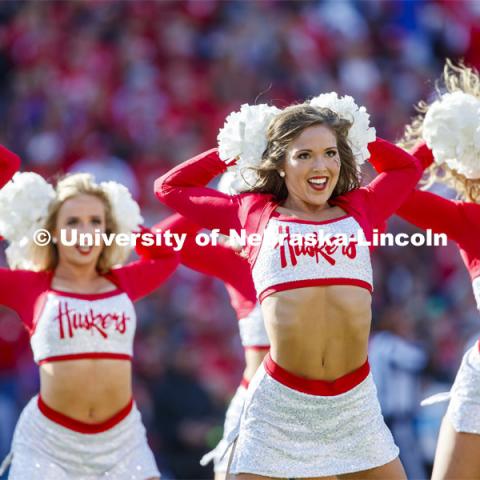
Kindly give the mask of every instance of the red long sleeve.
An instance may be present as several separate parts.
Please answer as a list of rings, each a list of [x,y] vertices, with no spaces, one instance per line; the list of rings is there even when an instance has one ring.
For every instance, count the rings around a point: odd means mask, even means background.
[[[143,228],[141,233],[160,233],[168,231],[178,234],[186,234],[188,238],[195,235],[202,227],[183,216],[179,214],[173,214],[156,224],[150,228]],[[137,241],[135,249],[137,254],[142,258],[149,259],[161,258],[165,255],[165,251],[170,248],[163,245],[155,245],[147,246],[143,245],[141,241]]]
[[[386,220],[395,213],[411,192],[421,177],[422,169],[419,161],[407,152],[383,139],[378,138],[375,142],[368,145],[371,155],[370,161],[379,174],[375,179],[366,186],[351,191],[334,199],[330,203],[338,205],[348,212],[361,217],[366,217],[371,228],[383,228]]]
[[[421,177],[422,171],[418,161],[411,155],[400,148],[384,140],[379,138],[368,146],[371,153],[370,163],[372,164],[379,174],[369,185],[360,189],[365,191],[367,197],[369,214],[373,226],[381,224],[392,215],[409,195]]]
[[[247,315],[256,304],[256,294],[251,275],[248,261],[230,247],[221,244],[213,245],[199,246],[195,240],[196,235],[201,227],[180,214],[174,214],[151,227],[151,231],[167,231],[178,234],[186,234],[187,238],[180,254],[181,263],[190,268],[201,273],[218,278],[225,283],[229,291],[233,308],[235,309],[239,318]],[[146,247],[144,251],[136,251],[145,258],[152,258],[152,247]]]
[[[469,223],[467,210],[475,208],[473,204],[446,199],[433,193],[419,190],[414,190],[408,197],[398,210],[397,213],[400,217],[422,229],[430,229],[437,233],[446,233],[450,239],[459,242],[465,242],[465,237],[469,236],[465,229],[466,223]],[[421,161],[423,168],[428,168],[434,161],[432,151],[423,143],[417,146],[412,150],[412,154]]]
[[[396,213],[401,217],[421,229],[430,229],[437,233],[445,233],[450,238],[469,250],[473,249],[470,245],[472,239],[476,237],[476,232],[480,232],[480,205],[471,203],[446,199],[430,192],[415,190],[409,196]],[[421,161],[423,168],[428,168],[433,162],[433,155],[430,149],[423,143],[411,151]]]
[[[397,212],[399,216],[422,229],[430,229],[436,233],[445,233],[449,239],[457,242],[463,260],[469,272],[472,279],[480,275],[480,243],[478,239],[480,232],[480,205],[474,203],[450,200],[429,192],[415,190]]]
[[[419,190],[415,190],[397,211],[398,215],[410,223],[422,229],[430,229],[437,233],[445,233],[451,239],[457,242],[465,241],[465,237],[469,235],[467,223],[469,215],[466,214],[466,209],[465,202],[456,201],[447,199],[433,193]],[[478,208],[477,214],[480,218],[480,205],[471,204],[469,209]],[[470,235],[474,234],[470,229]]]
[[[164,249],[163,257],[153,259],[149,260],[145,259],[130,263],[124,266],[113,269],[104,276],[111,281],[127,293],[132,301],[137,301],[150,293],[160,286],[174,271],[179,263],[179,256],[171,249]]]
[[[2,188],[12,177],[18,170],[20,165],[20,159],[17,155],[10,151],[6,148],[0,144],[0,188]]]
[[[226,170],[227,166],[219,157],[216,149],[212,149],[197,156],[177,166],[155,181],[155,194],[162,202],[191,220],[208,229],[220,228],[221,232],[228,235],[230,229],[241,230],[241,225],[239,219],[239,205],[242,195],[227,195],[210,188],[205,187],[212,179]]]
[[[411,151],[410,149],[410,154],[412,155],[420,161],[423,169],[425,170],[433,164],[434,160],[433,153],[429,147],[428,147],[424,141],[422,141],[415,146]]]
[[[0,268],[0,304],[16,312],[29,332],[33,329],[33,321],[38,297],[50,287],[51,277],[51,272],[36,272],[25,270],[11,270],[7,268]]]
[[[480,234],[480,204],[446,199],[433,193],[419,190],[414,190],[396,212],[400,217],[422,229],[430,229],[436,233],[444,233],[452,240],[458,244],[462,258],[472,278],[480,276],[480,242],[477,241]],[[433,163],[433,155],[426,145],[422,144],[412,151],[421,161],[423,167],[427,168]]]

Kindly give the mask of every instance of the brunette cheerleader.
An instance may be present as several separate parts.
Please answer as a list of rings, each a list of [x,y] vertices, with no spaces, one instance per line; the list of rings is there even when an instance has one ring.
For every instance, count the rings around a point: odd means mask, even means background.
[[[203,186],[235,162],[224,163],[216,150],[206,152],[174,168],[155,182],[155,192],[162,202],[209,229],[219,228],[227,236],[233,228],[237,233],[262,234],[262,244],[250,243],[246,249],[271,346],[270,353],[250,383],[239,429],[228,440],[233,441],[238,434],[229,472],[239,479],[272,478],[315,478],[346,475],[345,478],[405,478],[392,437],[383,420],[367,360],[367,347],[371,316],[372,275],[369,248],[356,242],[360,230],[367,239],[372,239],[372,229],[381,226],[406,198],[420,177],[420,168],[414,158],[397,147],[379,139],[367,146],[372,137],[364,109],[358,109],[351,98],[338,99],[334,93],[279,112],[262,105],[253,113],[245,106],[237,116],[239,128],[224,128],[224,135],[232,133],[233,143],[244,133],[243,149],[225,148],[233,156],[247,153],[251,158],[257,145],[257,166],[252,168],[256,178],[248,192],[230,197]],[[368,155],[368,149],[372,156],[371,161],[383,172],[366,187],[359,188],[358,166]],[[316,237],[319,232],[349,241],[307,245],[306,238]],[[295,235],[305,240],[295,245],[289,241]]]

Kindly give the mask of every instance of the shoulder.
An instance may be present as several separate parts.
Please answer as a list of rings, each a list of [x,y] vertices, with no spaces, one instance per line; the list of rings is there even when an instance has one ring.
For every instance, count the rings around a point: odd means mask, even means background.
[[[235,196],[239,206],[241,212],[252,212],[256,210],[262,210],[265,206],[274,202],[273,195],[269,194],[261,193],[242,193]]]

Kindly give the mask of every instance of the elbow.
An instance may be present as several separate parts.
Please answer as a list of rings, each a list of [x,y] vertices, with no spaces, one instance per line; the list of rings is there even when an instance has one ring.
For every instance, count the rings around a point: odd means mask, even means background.
[[[154,185],[154,192],[156,196],[159,200],[163,202],[166,198],[168,195],[168,193],[172,191],[173,187],[169,184],[167,175],[164,175],[155,180]]]

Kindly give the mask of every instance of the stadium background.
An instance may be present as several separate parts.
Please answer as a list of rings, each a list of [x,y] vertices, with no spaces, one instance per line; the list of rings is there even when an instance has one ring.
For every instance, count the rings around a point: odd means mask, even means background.
[[[225,116],[244,102],[272,102],[281,107],[321,92],[335,91],[352,95],[367,108],[378,134],[390,140],[398,139],[414,111],[413,104],[430,97],[446,56],[480,67],[480,2],[472,1],[173,1],[84,1],[4,1],[0,3],[0,141],[23,157],[22,170],[34,170],[52,179],[70,170],[94,172],[98,179],[115,179],[127,184],[140,202],[147,225],[170,213],[155,200],[152,187],[155,178],[182,160],[214,145]],[[164,287],[138,305],[139,325],[135,343],[135,392],[163,478],[190,479],[211,478],[211,471],[198,466],[198,458],[216,443],[221,432],[224,410],[241,376],[243,359],[232,309],[222,284],[181,267]],[[417,405],[421,396],[450,386],[465,347],[480,329],[469,280],[454,244],[441,248],[381,248],[375,253],[374,329],[387,328],[426,354],[425,368],[412,376],[408,392],[411,405]],[[11,433],[22,406],[38,391],[38,377],[23,326],[14,314],[2,308],[0,315],[0,457],[7,453]],[[442,407],[408,411],[416,437],[409,447],[420,454],[426,467],[431,463]],[[416,231],[395,218],[389,223],[392,228]]]

